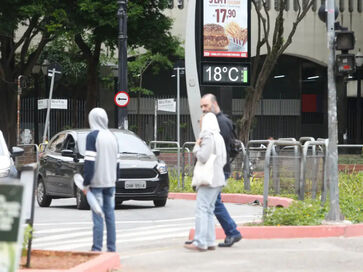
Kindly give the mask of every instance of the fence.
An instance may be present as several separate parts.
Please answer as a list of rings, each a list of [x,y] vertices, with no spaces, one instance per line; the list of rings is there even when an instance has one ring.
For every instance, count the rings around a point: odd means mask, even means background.
[[[284,99],[280,101],[266,99],[261,101],[256,110],[256,116],[253,128],[251,130],[251,138],[258,138],[262,139],[270,136],[281,137],[284,135],[291,135],[296,138],[300,131],[300,126],[299,119],[300,111],[299,100],[292,100]],[[128,119],[129,129],[137,133],[143,139],[148,142],[154,140],[154,108],[155,98],[144,98],[140,99],[140,114],[137,113],[137,99],[131,99],[128,109]],[[84,128],[86,123],[85,101],[72,98],[67,98],[68,110],[54,109],[51,110],[50,119],[50,136],[54,135],[59,131],[70,128]],[[37,110],[37,98],[21,98],[21,107],[20,126],[21,130],[30,129],[33,133],[33,139],[35,143],[40,143],[43,133],[46,113],[46,109],[41,110]],[[163,140],[172,141],[176,140],[176,129],[177,117],[175,113],[170,113],[159,111],[157,119],[157,140]],[[187,98],[181,98],[180,103],[180,141],[181,143],[195,140],[192,129],[187,100]],[[232,104],[232,119],[236,122],[241,116],[244,105],[244,99],[233,99]],[[140,129],[138,129],[138,119],[140,122]],[[110,120],[114,117],[110,115]],[[113,127],[112,122],[109,127]]]

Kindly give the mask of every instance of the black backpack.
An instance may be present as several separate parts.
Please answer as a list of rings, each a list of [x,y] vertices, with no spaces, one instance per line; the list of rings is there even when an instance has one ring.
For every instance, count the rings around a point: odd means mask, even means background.
[[[233,127],[231,131],[230,140],[230,156],[231,162],[237,157],[240,152],[242,152],[242,142],[238,139],[236,134],[235,131],[235,125],[233,125]]]

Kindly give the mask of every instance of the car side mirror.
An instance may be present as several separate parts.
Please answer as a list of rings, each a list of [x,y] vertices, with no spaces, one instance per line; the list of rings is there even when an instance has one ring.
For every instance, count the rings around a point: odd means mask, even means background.
[[[154,149],[151,151],[153,152],[155,156],[159,156],[160,154],[160,150]]]
[[[24,149],[16,146],[15,146],[11,148],[11,155],[13,158],[19,156],[23,155],[24,153]]]

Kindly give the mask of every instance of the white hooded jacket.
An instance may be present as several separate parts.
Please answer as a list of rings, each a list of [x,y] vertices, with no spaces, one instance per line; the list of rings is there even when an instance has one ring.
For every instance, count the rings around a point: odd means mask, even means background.
[[[223,138],[220,133],[219,125],[215,114],[210,112],[203,116],[202,121],[202,126],[201,131],[199,137],[202,141],[200,146],[195,144],[193,151],[198,161],[205,163],[209,157],[212,153],[216,154],[216,159],[214,163],[214,173],[211,187],[225,186],[225,178],[223,168],[227,161],[227,158],[225,144]]]
[[[84,185],[99,188],[114,187],[117,177],[117,162],[118,146],[116,138],[112,132],[108,128],[108,120],[106,112],[101,108],[93,108],[89,114],[89,123],[92,131],[87,135],[84,170]]]

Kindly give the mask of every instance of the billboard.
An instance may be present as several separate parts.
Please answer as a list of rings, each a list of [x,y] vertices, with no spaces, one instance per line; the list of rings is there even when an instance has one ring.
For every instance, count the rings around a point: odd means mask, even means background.
[[[249,0],[203,0],[202,16],[203,20],[202,29],[202,53],[204,58],[236,58],[241,60],[244,59],[249,58],[249,18],[250,14],[249,7]]]

